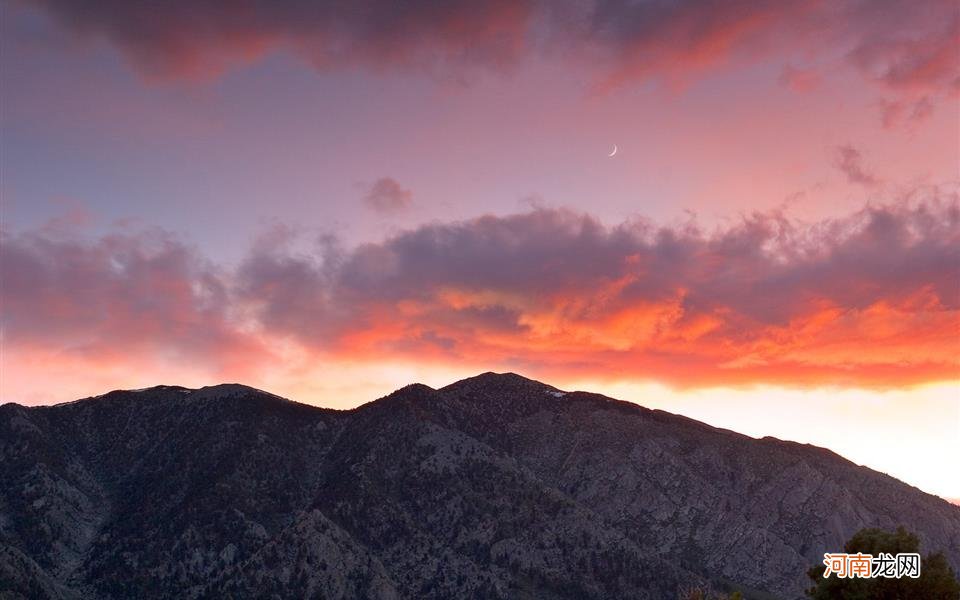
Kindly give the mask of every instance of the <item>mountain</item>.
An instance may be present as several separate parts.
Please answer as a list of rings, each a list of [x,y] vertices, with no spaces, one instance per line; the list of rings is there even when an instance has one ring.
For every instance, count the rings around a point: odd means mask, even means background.
[[[588,393],[564,391],[516,375],[487,373],[437,390],[416,383],[354,410],[339,411],[304,405],[235,383],[194,390],[166,385],[138,391],[120,391],[61,405],[29,408],[15,404],[0,406],[0,598],[508,598],[512,599],[675,598],[686,589],[743,590],[749,598],[797,598],[807,584],[805,571],[863,527],[904,527],[919,534],[925,551],[943,550],[955,569],[960,565],[960,508],[818,447],[766,438],[758,440],[668,413]]]

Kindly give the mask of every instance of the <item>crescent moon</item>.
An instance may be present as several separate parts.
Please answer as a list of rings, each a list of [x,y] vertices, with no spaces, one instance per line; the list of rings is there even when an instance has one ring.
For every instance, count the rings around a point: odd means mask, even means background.
[[[608,157],[612,157],[617,154],[618,149],[617,145],[614,145],[613,148],[612,153],[611,151],[608,155]]]

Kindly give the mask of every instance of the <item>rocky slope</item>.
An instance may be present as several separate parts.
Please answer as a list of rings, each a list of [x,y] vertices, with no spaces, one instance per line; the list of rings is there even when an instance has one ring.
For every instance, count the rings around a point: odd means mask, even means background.
[[[905,527],[920,534],[925,550],[943,550],[956,569],[960,564],[960,508],[889,477],[851,463],[825,449],[766,438],[757,440],[667,413],[582,392],[569,393],[514,375],[489,373],[436,390],[417,384],[349,412],[301,405],[242,385],[224,385],[196,390],[167,386],[120,392],[51,407],[0,406],[0,598],[531,598],[674,598],[694,585],[719,590],[740,589],[753,598],[801,597],[806,570],[864,526]]]

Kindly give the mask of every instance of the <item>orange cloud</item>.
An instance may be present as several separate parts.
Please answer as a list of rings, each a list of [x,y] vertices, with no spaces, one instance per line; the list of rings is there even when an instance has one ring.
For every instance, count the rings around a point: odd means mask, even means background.
[[[803,224],[779,214],[756,214],[732,226],[708,232],[692,226],[660,228],[634,222],[608,227],[586,214],[541,208],[524,214],[427,225],[345,252],[327,243],[317,255],[293,254],[278,238],[256,244],[236,271],[216,267],[167,234],[116,235],[86,241],[48,230],[2,236],[4,346],[20,355],[58,356],[99,366],[130,364],[142,369],[178,364],[244,379],[253,370],[327,358],[355,363],[387,361],[428,364],[460,369],[511,368],[545,376],[657,380],[678,387],[754,384],[887,388],[955,379],[960,370],[960,294],[955,273],[960,260],[960,209],[956,195],[944,192],[925,201],[868,207],[844,218]]]
[[[323,272],[322,264],[303,257],[252,255],[239,278],[266,331],[296,339],[307,347],[364,360],[420,358],[454,364],[511,365],[535,372],[605,374],[662,380],[681,387],[760,382],[796,385],[838,384],[881,387],[950,379],[958,373],[960,302],[954,271],[960,257],[960,213],[954,196],[924,204],[871,207],[845,218],[802,226],[779,215],[754,215],[735,227],[708,233],[695,229],[657,229],[633,223],[607,228],[588,216],[560,210],[537,210],[523,215],[421,227],[339,257],[336,270]],[[304,272],[324,298],[300,313]],[[270,299],[256,296],[259,289],[271,289]]]

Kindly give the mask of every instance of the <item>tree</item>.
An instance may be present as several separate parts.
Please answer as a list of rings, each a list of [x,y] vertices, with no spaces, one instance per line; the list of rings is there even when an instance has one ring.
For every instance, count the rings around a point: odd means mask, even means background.
[[[840,578],[835,576],[823,577],[826,568],[823,564],[812,568],[806,573],[814,582],[814,586],[807,590],[807,595],[814,600],[906,600],[922,598],[926,600],[960,600],[960,586],[944,555],[939,552],[922,557],[920,578]],[[844,552],[849,553],[860,552],[877,556],[881,553],[919,553],[919,538],[900,526],[894,533],[874,528],[864,529],[856,533],[845,545]]]

